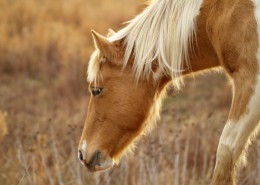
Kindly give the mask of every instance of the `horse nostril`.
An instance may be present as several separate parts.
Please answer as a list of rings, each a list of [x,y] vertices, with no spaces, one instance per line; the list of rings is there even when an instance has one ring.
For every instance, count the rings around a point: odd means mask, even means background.
[[[83,159],[83,155],[80,149],[78,152],[78,157],[80,161],[83,161],[84,157]]]

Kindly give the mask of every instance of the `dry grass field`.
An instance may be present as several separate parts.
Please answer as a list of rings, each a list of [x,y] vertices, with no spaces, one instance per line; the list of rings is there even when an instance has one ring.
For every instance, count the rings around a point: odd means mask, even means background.
[[[185,88],[181,92],[175,93],[169,89],[169,96],[164,102],[160,120],[156,128],[149,135],[142,138],[137,144],[134,153],[124,157],[119,165],[112,169],[102,173],[88,173],[77,159],[77,148],[87,111],[86,107],[89,96],[85,74],[88,60],[93,47],[90,30],[94,29],[105,35],[108,28],[118,29],[123,26],[122,23],[130,19],[142,10],[144,1],[132,0],[22,0],[0,0],[0,146],[0,185],[165,185],[209,185],[214,166],[216,149],[220,134],[228,115],[228,111],[231,103],[231,91],[227,80],[222,73],[206,74],[193,79],[187,79]],[[248,153],[249,158],[247,167],[240,170],[238,181],[238,185],[260,185],[260,141],[259,136],[252,144]]]

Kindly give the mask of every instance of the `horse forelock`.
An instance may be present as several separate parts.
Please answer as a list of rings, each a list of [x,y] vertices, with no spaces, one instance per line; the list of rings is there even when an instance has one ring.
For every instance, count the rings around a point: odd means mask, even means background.
[[[96,83],[98,76],[100,76],[100,61],[97,60],[101,60],[99,58],[100,53],[99,50],[95,50],[92,54],[90,58],[89,65],[88,63],[87,77],[87,81],[90,83]]]

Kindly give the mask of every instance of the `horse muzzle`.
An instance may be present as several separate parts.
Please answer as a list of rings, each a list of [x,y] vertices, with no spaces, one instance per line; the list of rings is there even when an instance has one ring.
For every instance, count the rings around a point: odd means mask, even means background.
[[[88,162],[85,158],[81,150],[79,150],[78,155],[78,157],[82,164],[91,172],[93,172],[102,171],[110,168],[113,167],[114,163],[114,160],[111,158],[104,155],[103,154],[102,152],[98,151],[95,152],[92,156]]]

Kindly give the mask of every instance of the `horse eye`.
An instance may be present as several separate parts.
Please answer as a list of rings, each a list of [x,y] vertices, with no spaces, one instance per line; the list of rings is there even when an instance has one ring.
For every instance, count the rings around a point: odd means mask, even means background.
[[[93,88],[92,91],[93,96],[97,96],[98,95],[102,92],[102,88]]]

